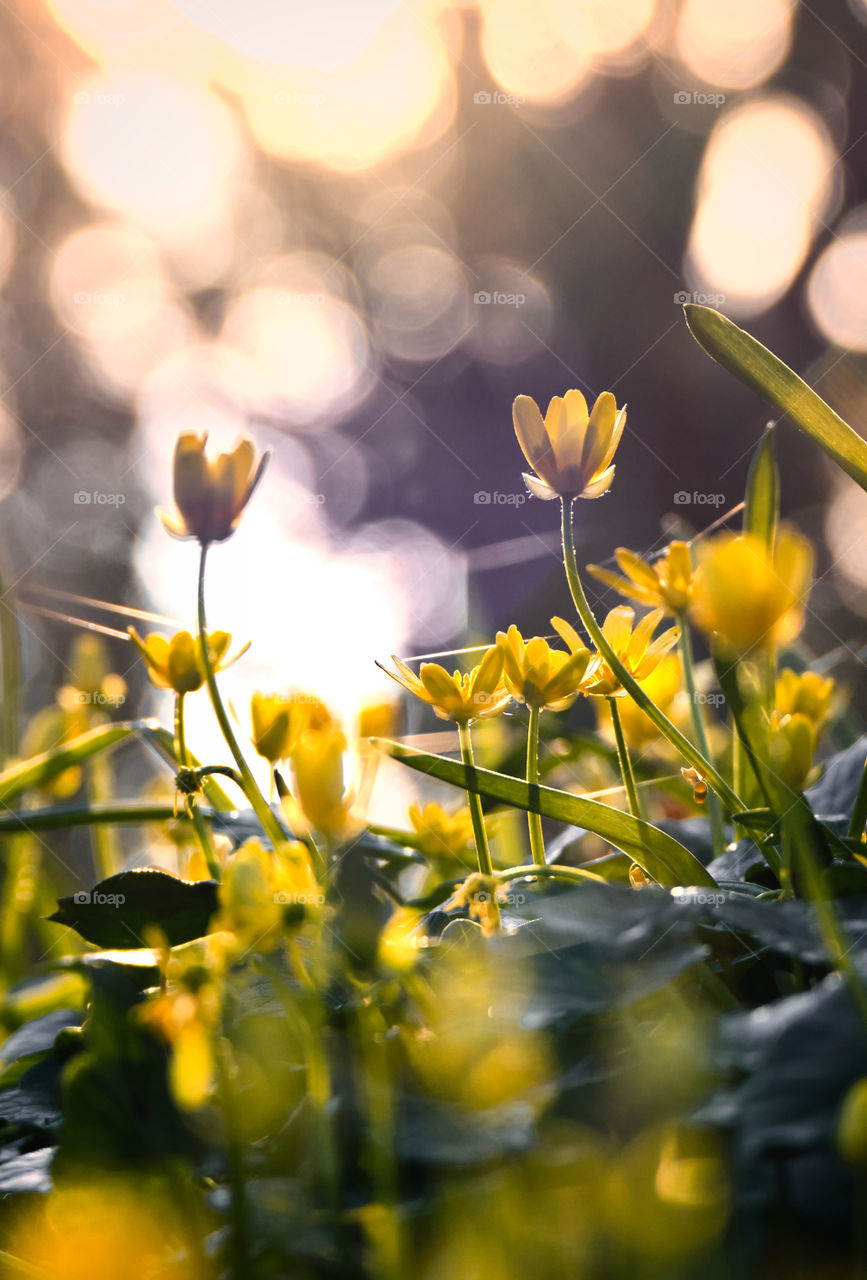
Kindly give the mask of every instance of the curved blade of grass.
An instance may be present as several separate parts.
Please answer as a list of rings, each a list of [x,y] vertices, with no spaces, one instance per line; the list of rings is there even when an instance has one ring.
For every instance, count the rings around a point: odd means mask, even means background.
[[[850,477],[867,491],[867,444],[807,383],[757,340],[714,309],[697,304],[686,304],[684,310],[688,327],[698,343],[716,361],[781,413],[786,415],[818,444]]]
[[[755,451],[749,470],[745,495],[744,531],[758,538],[769,548],[773,548],[779,508],[779,475],[774,453],[774,426],[769,426]]]
[[[462,763],[385,740],[374,740],[377,746],[397,760],[412,768],[464,789],[527,811],[583,828],[600,836],[639,864],[646,873],[665,886],[699,885],[716,888],[716,881],[692,853],[672,837],[644,821],[599,803],[548,787],[532,785],[509,776],[478,767],[469,768]]]
[[[29,789],[42,786],[67,769],[80,765],[86,760],[138,732],[147,722],[122,722],[102,726],[89,730],[52,749],[16,763],[0,772],[0,803],[5,803]]]

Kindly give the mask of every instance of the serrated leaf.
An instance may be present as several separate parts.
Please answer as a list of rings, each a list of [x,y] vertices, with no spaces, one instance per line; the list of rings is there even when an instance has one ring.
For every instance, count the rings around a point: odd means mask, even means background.
[[[863,488],[867,490],[867,443],[802,379],[782,361],[747,332],[713,309],[699,304],[687,304],[684,308],[688,327],[700,346],[716,361],[781,413],[786,415],[824,450],[833,461]]]
[[[58,909],[48,919],[75,929],[86,940],[103,949],[131,950],[145,947],[144,934],[149,927],[159,927],[171,947],[204,936],[218,905],[218,883],[212,880],[193,882],[182,880],[158,868],[128,870],[107,878],[93,888],[58,900]]]
[[[412,768],[483,796],[593,832],[633,859],[652,877],[667,886],[696,884],[715,887],[716,881],[692,853],[671,836],[648,823],[595,801],[587,800],[553,788],[532,786],[525,781],[478,767],[469,768],[461,763],[382,739],[378,745],[398,760]]]

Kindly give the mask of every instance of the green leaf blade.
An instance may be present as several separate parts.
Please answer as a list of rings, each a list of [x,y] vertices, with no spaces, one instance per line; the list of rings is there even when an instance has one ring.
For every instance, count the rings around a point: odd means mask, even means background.
[[[867,491],[867,443],[801,378],[781,360],[748,333],[714,309],[697,304],[686,304],[684,310],[688,327],[699,345],[718,363],[782,414],[787,416],[822,448],[835,463]]]
[[[532,785],[525,781],[475,766],[471,769],[459,762],[404,746],[396,742],[379,740],[378,745],[395,759],[418,771],[494,800],[559,821],[583,828],[600,836],[640,865],[646,873],[667,887],[693,885],[716,888],[716,881],[694,855],[671,836],[648,823],[608,806],[552,788]]]

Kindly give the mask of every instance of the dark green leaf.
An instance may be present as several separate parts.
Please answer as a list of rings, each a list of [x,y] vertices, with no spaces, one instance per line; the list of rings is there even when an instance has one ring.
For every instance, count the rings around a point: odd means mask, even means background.
[[[144,935],[149,926],[157,926],[173,946],[204,936],[218,905],[218,885],[215,881],[187,882],[158,869],[138,869],[120,873],[101,882],[92,889],[58,900],[58,909],[48,919],[72,927],[89,942],[106,949],[124,949],[141,948],[146,945]]]

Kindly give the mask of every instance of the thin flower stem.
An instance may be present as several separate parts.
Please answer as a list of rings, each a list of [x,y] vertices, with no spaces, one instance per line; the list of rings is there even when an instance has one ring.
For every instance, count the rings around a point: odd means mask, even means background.
[[[216,880],[220,880],[221,872],[210,828],[200,811],[194,799],[191,805],[191,820],[211,877]],[[179,765],[183,768],[189,767],[189,756],[186,745],[184,711],[184,694],[175,694],[175,747]]]
[[[483,875],[490,876],[494,874],[484,821],[481,798],[477,792],[468,790],[467,794],[476,846],[479,870]],[[457,725],[461,750],[462,762],[469,769],[475,768],[469,725],[460,721]]]
[[[612,697],[608,699],[618,758],[621,775],[626,793],[629,812],[636,818],[642,818],[642,810],[630,756],[623,729],[616,698]]]
[[[467,793],[476,847],[479,870],[485,876],[493,877],[494,871],[485,826],[481,798],[477,792],[469,790]],[[457,722],[462,761],[469,771],[475,768],[469,725],[469,722]],[[495,897],[492,892],[492,915],[495,929],[500,929],[500,913]]]
[[[562,534],[565,571],[575,606],[581,621],[591,639],[624,688],[660,731],[677,749],[689,764],[698,769],[709,785],[719,796],[727,811],[736,812],[747,808],[716,769],[705,757],[668,719],[641,687],[617,656],[597,623],[583,589],[577,565],[572,524],[572,499],[564,498],[562,502]]]
[[[18,755],[21,687],[21,670],[20,637],[17,615],[9,591],[5,586],[5,571],[0,578],[0,659],[2,663],[2,726],[0,730],[0,740],[3,761],[14,759]]]
[[[532,787],[538,784],[539,775],[538,762],[540,708],[531,706],[528,732],[526,774],[528,784]],[[540,814],[528,811],[528,825],[530,845],[533,863],[541,868],[546,865],[546,859],[541,817]]]
[[[710,753],[704,714],[698,698],[695,679],[693,650],[689,625],[684,613],[677,618],[681,631],[679,645],[687,695],[689,699],[691,716],[696,745],[705,757],[710,758]],[[725,833],[720,798],[714,793],[709,793],[708,798],[708,813],[714,858],[721,856],[725,849]]]
[[[849,839],[857,841],[863,841],[867,822],[867,760],[862,774],[848,830]]]
[[[198,584],[198,622],[203,664],[212,706],[223,736],[236,763],[243,782],[243,789],[265,832],[276,846],[287,838],[258,787],[238,744],[216,682],[215,673],[208,649],[204,590],[205,574],[208,545],[203,543],[201,550]]]

